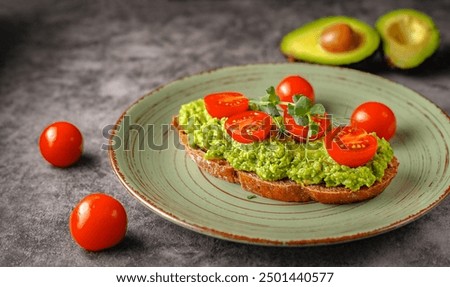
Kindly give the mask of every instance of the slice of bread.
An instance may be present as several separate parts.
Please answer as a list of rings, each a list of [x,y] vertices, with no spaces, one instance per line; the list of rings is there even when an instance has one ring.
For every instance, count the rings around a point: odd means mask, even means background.
[[[362,201],[372,198],[380,194],[390,183],[397,173],[399,163],[395,157],[393,158],[385,172],[385,174],[381,181],[376,183],[370,187],[363,187],[358,191],[353,191],[344,187],[327,187],[324,185],[302,185],[287,179],[275,181],[267,181],[260,178],[254,173],[235,170],[226,160],[208,160],[204,158],[205,151],[189,147],[187,134],[178,126],[178,119],[175,115],[172,120],[172,125],[178,132],[180,140],[184,147],[186,152],[199,168],[215,177],[225,180],[232,183],[239,183],[243,189],[267,198],[281,201],[296,202],[302,202],[315,201],[328,204],[344,204]]]
[[[188,136],[183,130],[179,129],[178,122],[175,116],[172,121],[172,126],[176,128],[178,132],[181,144],[185,147],[185,151],[196,164],[204,171],[216,177],[227,181],[233,183],[239,183],[239,178],[236,170],[225,160],[207,160],[204,158],[205,154],[204,150],[191,148],[188,143]]]
[[[305,185],[304,187],[313,200],[323,203],[336,204],[344,204],[362,201],[373,198],[383,192],[390,183],[397,173],[399,164],[398,159],[394,157],[389,164],[381,181],[376,182],[370,187],[363,186],[357,191],[351,191],[350,189],[343,187],[327,187],[324,185]]]

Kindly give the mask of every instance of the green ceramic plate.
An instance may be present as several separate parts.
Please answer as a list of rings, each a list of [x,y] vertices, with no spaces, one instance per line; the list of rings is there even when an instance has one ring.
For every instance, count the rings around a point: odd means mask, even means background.
[[[310,245],[343,242],[367,237],[386,232],[404,225],[418,218],[433,208],[449,194],[449,156],[450,128],[448,116],[428,100],[408,88],[377,76],[349,69],[305,64],[266,64],[230,67],[203,73],[178,80],[161,87],[135,102],[119,119],[110,142],[110,158],[114,170],[128,191],[150,209],[161,216],[177,224],[203,234],[234,241],[266,245]],[[323,103],[329,113],[348,119],[353,109],[364,101],[380,101],[391,107],[397,116],[398,126],[396,136],[390,141],[400,162],[398,174],[391,184],[380,196],[365,202],[346,205],[327,205],[316,203],[286,203],[258,197],[249,200],[250,193],[244,191],[237,185],[228,183],[205,174],[187,157],[178,143],[176,132],[169,128],[171,117],[177,113],[181,105],[215,91],[231,90],[240,91],[251,97],[261,97],[269,86],[274,86],[284,77],[291,74],[301,74],[311,82],[315,89],[317,102]]]

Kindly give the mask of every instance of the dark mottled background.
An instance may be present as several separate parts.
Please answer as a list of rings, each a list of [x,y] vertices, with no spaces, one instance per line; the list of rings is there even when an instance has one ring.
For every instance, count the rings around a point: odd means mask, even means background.
[[[448,113],[450,109],[449,90],[450,2],[445,0],[433,1],[318,1],[258,1],[246,0],[212,1],[199,0],[195,1],[110,1],[0,0],[0,153],[0,266],[273,266],[450,266],[450,199],[444,200],[441,204],[419,220],[397,230],[373,238],[330,246],[299,248],[275,248],[238,244],[203,236],[173,224],[152,213],[126,192],[111,169],[106,152],[99,147],[106,142],[101,131],[104,126],[115,122],[121,113],[137,98],[160,85],[178,78],[213,68],[251,63],[285,62],[277,47],[282,35],[306,22],[322,16],[341,14],[357,17],[371,24],[381,15],[391,9],[409,7],[421,10],[432,16],[441,31],[442,43],[438,54],[422,68],[411,72],[391,71],[381,62],[360,68],[399,82],[423,94]],[[129,214],[129,228],[125,241],[117,247],[101,253],[89,253],[82,250],[72,241],[68,229],[68,217],[73,207],[83,196],[96,191],[103,191],[121,200]],[[37,147],[38,136],[46,125],[57,120],[69,120],[80,128],[85,138],[85,155],[77,165],[67,169],[52,168],[42,160]]]

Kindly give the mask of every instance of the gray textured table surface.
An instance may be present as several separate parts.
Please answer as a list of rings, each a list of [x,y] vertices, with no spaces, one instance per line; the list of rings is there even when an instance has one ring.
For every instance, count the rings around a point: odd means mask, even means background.
[[[36,1],[0,1],[0,128],[1,132],[0,195],[0,266],[274,266],[450,266],[450,198],[445,199],[440,205],[418,220],[392,232],[356,242],[327,246],[300,248],[281,248],[254,246],[223,241],[198,234],[166,221],[150,211],[126,192],[111,169],[106,152],[99,147],[107,141],[101,134],[102,127],[114,123],[122,112],[137,98],[160,85],[178,78],[213,68],[251,63],[285,62],[277,47],[282,35],[301,24],[322,16],[341,14],[357,17],[371,24],[383,13],[394,8],[409,7],[421,10],[432,16],[441,31],[442,43],[439,52],[431,62],[415,72],[390,71],[380,64],[365,69],[410,87],[432,100],[448,114],[450,110],[449,80],[450,2],[442,0],[429,5],[427,1],[253,1],[249,0],[229,1],[60,1],[42,0]],[[114,249],[98,253],[86,253],[72,241],[68,229],[68,217],[73,206],[84,196],[95,191],[103,191],[118,198],[128,211],[129,227],[125,241]],[[78,164],[68,169],[52,168],[43,161],[37,147],[37,140],[43,127],[56,120],[68,120],[80,127],[85,139],[85,155]]]

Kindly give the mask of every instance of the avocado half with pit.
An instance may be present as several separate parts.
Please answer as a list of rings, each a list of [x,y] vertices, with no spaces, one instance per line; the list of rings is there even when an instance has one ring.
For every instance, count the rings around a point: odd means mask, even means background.
[[[411,9],[398,9],[390,12],[380,17],[375,24],[376,29],[380,33],[383,43],[383,50],[385,57],[390,65],[402,69],[408,69],[416,67],[421,64],[436,51],[439,46],[440,39],[439,32],[432,19],[427,15],[421,12]]]
[[[280,46],[281,52],[290,60],[295,60],[330,65],[348,65],[360,62],[375,53],[380,43],[380,37],[376,30],[367,24],[357,19],[344,16],[329,16],[331,17],[320,18],[294,30],[283,37]]]

